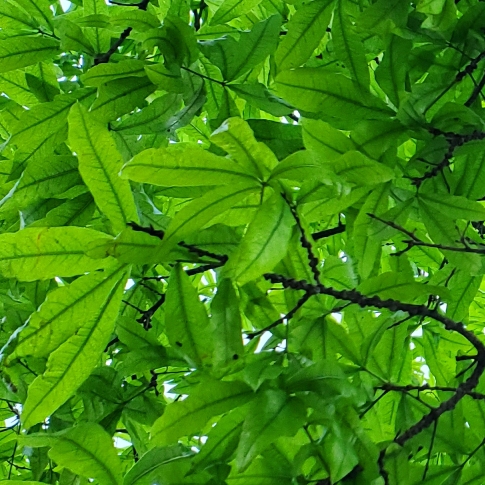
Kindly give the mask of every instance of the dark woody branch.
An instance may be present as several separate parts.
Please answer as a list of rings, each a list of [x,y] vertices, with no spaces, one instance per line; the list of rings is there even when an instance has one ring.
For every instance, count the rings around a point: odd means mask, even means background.
[[[457,391],[457,387],[435,386],[430,386],[427,384],[420,386],[415,386],[411,385],[401,386],[388,383],[381,386],[379,386],[375,389],[380,389],[387,392],[392,391],[400,392],[419,391],[417,392],[432,391],[451,392],[455,393]],[[465,393],[470,397],[477,400],[485,400],[485,394],[472,391]]]
[[[312,238],[316,241],[324,238],[329,237],[345,232],[346,228],[345,224],[341,223],[339,223],[339,225],[333,228],[328,229],[316,232],[312,234]]]
[[[461,322],[457,322],[443,315],[436,310],[425,306],[406,303],[391,299],[383,300],[377,296],[366,296],[354,289],[350,290],[339,290],[320,284],[312,284],[304,280],[298,280],[275,274],[264,274],[265,279],[275,284],[280,282],[286,289],[302,290],[311,295],[324,294],[364,307],[372,307],[380,309],[386,309],[392,312],[401,311],[407,313],[411,316],[430,318],[443,324],[445,329],[459,333],[473,345],[477,351],[477,356],[474,364],[475,368],[469,378],[457,387],[453,396],[431,411],[417,423],[395,438],[394,442],[402,446],[409,440],[434,423],[445,412],[453,410],[461,399],[472,391],[478,384],[479,379],[485,370],[485,346],[477,336],[466,328]]]
[[[113,44],[108,51],[97,55],[94,60],[94,64],[97,65],[109,62],[111,57],[118,49],[126,39],[130,36],[133,27],[128,27],[121,33],[119,38]],[[125,4],[120,2],[112,1],[109,2],[114,5],[125,6],[133,6],[137,7],[141,10],[146,10],[150,1],[151,0],[142,0],[138,3],[132,4]]]
[[[463,135],[450,132],[445,132],[431,127],[428,132],[436,136],[444,136],[448,144],[448,147],[441,161],[430,170],[420,177],[412,178],[412,183],[418,187],[426,180],[435,177],[451,164],[451,161],[454,155],[455,150],[459,147],[474,140],[481,140],[485,138],[485,132],[475,131],[470,134]]]
[[[409,237],[410,239],[401,241],[408,246],[404,249],[391,254],[393,256],[398,256],[408,251],[414,247],[418,246],[438,249],[442,251],[448,251],[478,254],[485,254],[485,247],[471,247],[466,238],[461,238],[460,242],[463,246],[450,246],[423,241],[417,237],[414,233],[391,221],[385,220],[373,214],[367,213],[368,216],[379,221]]]

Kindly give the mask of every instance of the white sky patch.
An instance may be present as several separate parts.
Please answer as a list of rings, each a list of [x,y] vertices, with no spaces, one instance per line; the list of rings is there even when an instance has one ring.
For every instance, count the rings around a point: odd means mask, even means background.
[[[169,398],[174,399],[178,396],[176,395],[178,394],[172,393],[169,391],[174,388],[176,385],[169,382],[163,382],[164,390],[164,395]]]
[[[132,446],[132,443],[120,437],[116,437],[115,435],[114,440],[113,438],[115,448],[122,449]]]
[[[260,338],[257,348],[256,347],[255,353],[259,353],[267,342],[271,337],[272,336],[271,332],[267,331],[265,332],[264,332]]]
[[[340,313],[331,313],[331,316],[339,323],[341,323],[342,319],[342,314]]]
[[[130,289],[131,288],[135,285],[135,281],[133,279],[129,278],[126,283],[125,286],[125,291]]]
[[[65,13],[69,9],[71,5],[71,2],[68,0],[60,0],[61,7]]]
[[[429,380],[430,376],[430,370],[428,366],[426,365],[422,365],[420,368],[421,372],[422,370],[423,375],[426,380]]]
[[[422,337],[423,335],[423,331],[422,327],[418,327],[415,331],[412,332],[411,337]]]

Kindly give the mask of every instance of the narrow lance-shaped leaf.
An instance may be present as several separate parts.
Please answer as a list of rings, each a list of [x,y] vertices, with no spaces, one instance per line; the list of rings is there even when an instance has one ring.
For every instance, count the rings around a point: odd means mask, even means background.
[[[106,127],[97,121],[78,103],[71,110],[69,117],[69,138],[71,146],[78,156],[79,162],[79,169],[83,179],[93,195],[96,203],[102,212],[110,219],[114,231],[118,232],[125,228],[127,223],[133,221],[138,222],[138,217],[129,182],[120,178],[119,174],[122,164],[122,159]]]
[[[303,402],[296,398],[288,397],[286,393],[280,390],[267,390],[261,394],[252,402],[243,426],[241,437],[236,455],[237,468],[242,471],[246,469],[256,457],[280,436],[293,436],[306,421],[306,410]]]
[[[187,461],[188,453],[184,452],[181,446],[176,445],[151,449],[141,457],[127,473],[124,477],[123,485],[151,485],[156,479],[160,475],[173,477],[173,465],[177,466],[181,460],[185,460],[186,464],[183,475],[186,473],[190,465]]]
[[[105,123],[116,120],[123,115],[133,111],[135,108],[143,106],[145,99],[156,90],[156,86],[150,81],[148,77],[137,77],[128,77],[111,81],[106,84],[99,87],[99,92],[98,97],[91,107],[90,111],[95,119],[101,123]]]
[[[73,93],[61,95],[53,101],[48,103],[42,103],[23,113],[16,124],[13,126],[11,138],[9,140],[9,145],[16,145],[18,149],[15,155],[15,159],[20,163],[24,163],[28,161],[43,160],[53,152],[57,144],[65,140],[67,134],[65,130],[69,110],[76,100],[82,100],[94,94],[94,89],[82,89]]]
[[[224,0],[214,14],[210,23],[212,25],[216,25],[225,23],[249,12],[255,7],[260,4],[262,0]]]
[[[34,18],[41,24],[53,30],[53,13],[50,7],[50,0],[16,0],[16,2],[22,7]]]
[[[87,256],[85,252],[87,246],[98,239],[106,236],[102,233],[88,228],[72,227],[52,227],[50,228],[27,228],[14,233],[5,233],[0,235],[0,273],[6,278],[16,278],[21,281],[33,281],[41,279],[49,279],[58,276],[64,277],[73,276],[98,269],[106,265],[106,260],[95,260]]]
[[[444,214],[451,219],[462,219],[472,221],[481,221],[485,219],[485,209],[479,202],[471,201],[464,197],[445,194],[441,194],[426,192],[426,193],[419,194],[420,205],[425,204],[429,207],[429,210]]]
[[[95,310],[74,335],[73,335],[56,350],[50,354],[45,372],[36,378],[29,387],[27,399],[24,405],[21,417],[23,424],[27,428],[46,419],[74,393],[83,383],[95,367],[104,350],[113,331],[115,320],[118,314],[127,274],[123,271],[114,282],[108,295],[100,292],[99,300],[94,303]]]
[[[0,4],[0,29],[27,29],[36,30],[37,24],[33,19],[29,17],[25,11],[12,3],[10,0],[3,0]]]
[[[283,71],[289,69],[300,66],[306,62],[318,46],[325,33],[331,18],[334,0],[317,0],[299,6],[296,12],[291,18],[287,26],[288,31],[279,45],[275,55],[275,61],[279,71]]]
[[[36,161],[29,164],[18,182],[12,189],[0,202],[0,211],[18,210],[25,207],[39,199],[45,199],[61,194],[74,186],[82,183],[79,173],[76,158],[71,156],[55,156],[48,160]]]
[[[213,348],[213,343],[209,329],[209,320],[205,307],[199,299],[197,291],[192,285],[189,278],[181,266],[177,265],[172,271],[167,290],[165,303],[166,317],[166,332],[170,343],[187,361],[191,367],[201,368],[205,362],[210,360]]]
[[[171,93],[156,99],[146,107],[141,110],[130,115],[119,122],[110,123],[110,126],[113,131],[120,132],[124,135],[139,135],[160,133],[165,127],[168,122],[169,118],[179,111],[181,107],[181,96],[177,94]]]
[[[365,280],[375,272],[380,261],[381,251],[381,240],[367,234],[372,221],[368,214],[380,215],[388,209],[389,188],[389,184],[382,184],[375,189],[368,197],[361,209],[354,223],[353,242],[354,252],[355,256],[358,261],[358,267],[361,278]]]
[[[211,141],[222,148],[239,164],[248,172],[262,179],[266,179],[272,169],[278,164],[278,160],[272,151],[263,142],[257,142],[252,131],[247,122],[239,118],[229,118],[212,134]]]
[[[213,329],[214,353],[214,365],[224,365],[232,361],[237,360],[243,355],[244,351],[241,335],[241,324],[242,326],[238,297],[230,279],[223,279],[218,285],[218,289],[216,294],[212,301],[211,309]]]
[[[192,233],[196,233],[200,229],[205,226],[212,220],[231,208],[250,195],[260,190],[260,186],[253,183],[244,183],[226,187],[224,186],[211,191],[202,197],[193,201],[180,210],[172,220],[168,227],[163,240],[165,251],[168,251],[174,247],[176,243],[181,241],[185,237]]]
[[[101,239],[92,244],[87,250],[87,254],[91,257],[96,258],[103,258],[109,256],[116,258],[120,262],[130,264],[156,264],[162,261],[160,257],[161,247],[161,242],[159,238],[140,231],[135,231],[130,228],[126,228],[115,238]]]
[[[164,413],[154,424],[151,431],[152,441],[158,445],[164,445],[176,442],[180,437],[192,435],[202,429],[208,420],[242,405],[251,400],[253,392],[247,384],[239,381],[232,381],[228,382],[212,380],[203,380],[189,397],[184,400],[168,405]]]
[[[135,181],[170,187],[175,186],[187,186],[222,185],[254,180],[255,177],[234,161],[216,155],[197,146],[176,147],[170,146],[166,148],[144,150],[123,167],[123,176]]]
[[[101,483],[109,485],[120,485],[122,481],[121,476],[121,462],[110,435],[97,423],[82,423],[69,430],[56,438],[49,452],[50,458],[60,466],[64,466],[79,475],[89,478],[96,478]]]
[[[405,81],[407,74],[407,67],[405,62],[396,62],[400,59],[405,59],[408,57],[412,47],[412,42],[397,35],[391,35],[389,43],[382,60],[375,72],[376,79],[379,85],[389,97],[394,106],[398,107],[402,98],[405,93]]]
[[[285,255],[291,235],[291,231],[294,221],[288,206],[279,194],[275,194],[260,207],[249,227],[240,245],[230,257],[229,262],[225,268],[226,275],[232,277],[241,285],[250,281],[273,269],[274,267]]]
[[[348,0],[338,0],[335,10],[332,26],[332,35],[333,45],[337,56],[344,64],[348,69],[352,78],[357,82],[362,91],[368,91],[370,82],[369,73],[369,69],[366,60],[363,44],[349,18],[348,6]]]
[[[243,406],[227,414],[218,420],[217,425],[210,430],[207,435],[207,442],[201,447],[200,452],[196,454],[192,460],[196,469],[203,469],[211,463],[222,461],[231,457],[237,447],[240,438],[244,420],[247,415],[247,408]]]
[[[130,59],[115,64],[111,63],[99,64],[89,69],[86,73],[81,76],[83,83],[87,86],[93,86],[98,87],[110,81],[127,77],[145,77],[145,62],[134,59]]]
[[[282,72],[277,76],[275,87],[276,94],[292,104],[298,109],[320,114],[354,122],[359,119],[387,119],[394,114],[380,99],[370,94],[365,94],[360,91],[356,83],[340,74],[330,73],[322,69],[314,68],[301,68]]]
[[[21,330],[17,337],[17,342],[14,352],[10,357],[11,359],[29,355],[40,357],[47,356],[76,332],[86,321],[91,319],[98,310],[99,303],[109,294],[114,283],[120,278],[120,274],[125,271],[124,266],[115,266],[100,272],[96,272],[79,277],[69,285],[61,287],[49,293],[45,301],[37,312],[33,313],[29,319],[26,326]]]
[[[315,151],[321,155],[327,160],[332,160],[349,151],[357,149],[354,142],[340,131],[333,127],[328,123],[321,120],[303,119],[301,123],[303,128],[303,141],[306,148]]]
[[[59,41],[51,38],[38,36],[21,36],[13,38],[0,40],[0,72],[6,72],[32,65],[44,60],[54,58],[59,52]]]
[[[278,14],[254,25],[251,32],[245,32],[241,33],[238,41],[231,37],[208,42],[201,44],[201,48],[204,54],[209,60],[220,68],[225,80],[230,81],[234,80],[247,72],[261,62],[276,49],[277,41],[281,23],[281,18]]]

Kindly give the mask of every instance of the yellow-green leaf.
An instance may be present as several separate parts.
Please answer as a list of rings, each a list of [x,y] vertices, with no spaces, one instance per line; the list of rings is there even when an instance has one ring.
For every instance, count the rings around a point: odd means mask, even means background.
[[[106,260],[96,260],[89,257],[85,254],[86,247],[94,241],[107,235],[88,228],[74,227],[46,227],[44,228],[27,228],[14,233],[0,234],[0,273],[7,278],[15,278],[21,281],[31,281],[54,278],[56,276],[74,276],[98,269],[106,265]]]
[[[121,271],[113,282],[109,293],[101,295],[89,317],[84,320],[82,326],[69,338],[50,354],[45,372],[37,377],[29,387],[27,399],[23,408],[21,419],[26,428],[43,421],[68,399],[85,381],[97,364],[113,331],[115,322],[119,309],[127,274]]]
[[[138,222],[138,217],[131,189],[128,181],[120,178],[119,174],[122,164],[122,159],[105,125],[98,122],[82,105],[78,104],[72,107],[69,117],[69,137],[70,145],[77,154],[79,161],[79,170],[85,182],[92,194],[98,207],[110,219],[114,233],[123,230],[128,222]]]

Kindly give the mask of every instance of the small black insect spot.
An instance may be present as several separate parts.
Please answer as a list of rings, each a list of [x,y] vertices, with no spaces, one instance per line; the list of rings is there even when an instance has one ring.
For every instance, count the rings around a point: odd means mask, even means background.
[[[177,341],[178,342],[175,342],[178,347],[182,347],[182,343]]]
[[[232,360],[238,360],[239,358],[238,354],[234,354],[232,358],[234,359]]]

